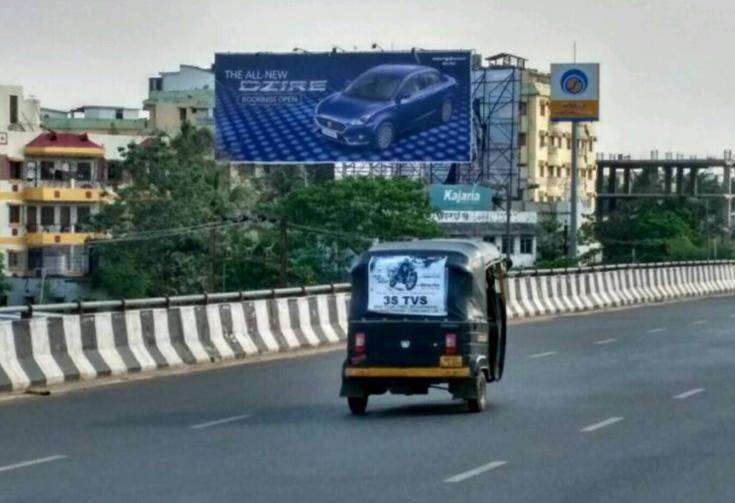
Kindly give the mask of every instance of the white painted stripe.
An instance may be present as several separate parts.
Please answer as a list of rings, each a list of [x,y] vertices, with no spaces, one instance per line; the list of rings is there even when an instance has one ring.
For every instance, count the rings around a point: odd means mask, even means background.
[[[320,325],[326,336],[331,342],[338,342],[339,338],[331,323],[329,315],[329,307],[328,300],[326,295],[319,295],[316,297],[318,308],[318,314]]]
[[[127,338],[129,347],[135,358],[140,365],[142,371],[152,370],[157,368],[156,362],[150,354],[145,344],[143,337],[143,333],[140,315],[140,311],[125,311],[125,319]]]
[[[697,320],[692,322],[693,325],[699,325],[708,323],[708,320],[702,319],[704,320]]]
[[[621,417],[612,417],[605,420],[593,424],[580,429],[581,432],[592,432],[611,425],[621,421],[624,419]]]
[[[279,346],[271,330],[269,321],[270,317],[267,302],[269,302],[265,300],[254,301],[254,308],[258,335],[259,335],[269,351],[279,351]]]
[[[344,293],[336,294],[336,299],[338,320],[340,325],[346,334],[348,330],[348,316],[347,311],[349,299],[348,298],[348,294]]]
[[[19,363],[16,351],[11,321],[0,322],[0,365],[11,381],[13,389],[24,389],[30,385],[30,380]]]
[[[251,337],[249,333],[247,324],[244,313],[244,307],[242,303],[230,303],[230,310],[232,321],[232,334],[231,334],[242,348],[246,355],[253,355],[258,353],[258,349]]]
[[[505,461],[494,461],[478,467],[458,474],[448,478],[443,481],[446,483],[457,483],[495,469],[508,463]]]
[[[209,305],[205,307],[205,311],[210,338],[217,351],[223,359],[232,359],[234,356],[234,352],[227,342],[226,342],[221,321],[220,305]]]
[[[10,465],[0,466],[0,472],[3,472],[36,465],[50,462],[67,458],[67,455],[55,455],[27,461],[20,462]]]
[[[557,351],[549,351],[547,352],[539,353],[531,355],[529,355],[529,358],[540,358],[549,356],[557,354]]]
[[[600,345],[609,344],[614,342],[618,339],[614,338],[610,338],[609,339],[599,340],[594,343]]]
[[[673,398],[676,399],[685,399],[692,396],[696,395],[705,391],[705,388],[696,388],[684,392],[674,396]]]
[[[183,365],[183,362],[173,347],[171,341],[168,326],[168,315],[166,309],[154,309],[152,311],[154,326],[154,335],[157,347],[165,359],[169,366]]]
[[[65,315],[63,318],[63,328],[65,341],[68,355],[79,372],[82,379],[91,379],[96,377],[97,373],[92,364],[84,353],[81,335],[80,321],[78,315]]]
[[[297,304],[301,329],[311,346],[317,346],[321,343],[313,328],[315,324],[310,315],[308,297],[297,298]]]
[[[648,330],[647,331],[646,333],[657,333],[662,332],[666,330],[665,328],[657,328]]]
[[[190,429],[201,429],[213,426],[234,422],[239,420],[244,419],[251,417],[251,416],[247,414],[242,415],[234,416],[215,420],[189,426]]]
[[[32,348],[33,358],[43,373],[47,384],[52,384],[59,383],[64,381],[64,374],[55,360],[52,355],[48,333],[48,320],[45,318],[36,318],[28,321]]]
[[[110,369],[112,375],[119,375],[127,372],[127,366],[117,350],[114,338],[111,313],[98,313],[94,315],[95,334],[97,345],[97,350],[105,363]]]
[[[276,304],[280,329],[290,348],[293,349],[300,347],[300,344],[291,324],[291,323],[288,299],[283,298],[276,300]]]
[[[181,322],[181,326],[184,343],[190,351],[197,363],[210,362],[209,354],[199,337],[195,311],[193,306],[183,306],[179,308]]]

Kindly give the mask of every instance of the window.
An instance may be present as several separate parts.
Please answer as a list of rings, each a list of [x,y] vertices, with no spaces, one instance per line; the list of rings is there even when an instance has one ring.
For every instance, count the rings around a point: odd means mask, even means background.
[[[519,146],[523,147],[526,146],[526,133],[522,133],[522,132],[518,134],[518,142]]]
[[[519,115],[523,116],[527,115],[528,110],[528,106],[527,102],[523,101],[519,101]]]
[[[9,102],[9,124],[18,124],[18,95],[10,95]]]
[[[512,244],[512,237],[510,241],[509,240],[508,237],[503,236],[502,240],[501,248],[503,254],[513,253],[513,252],[512,248],[509,252],[509,242]]]
[[[182,122],[187,120],[187,109],[182,107],[183,108],[179,108],[179,120],[182,121]]]
[[[545,132],[540,132],[539,135],[540,142],[540,146],[542,147],[546,146],[546,136]]]
[[[41,225],[46,226],[53,226],[55,223],[55,208],[52,206],[41,207]]]
[[[91,181],[92,177],[91,168],[91,163],[87,161],[81,161],[77,163],[76,179],[82,181]]]
[[[8,268],[11,269],[15,269],[19,268],[20,262],[20,255],[18,252],[14,251],[9,251],[7,252],[8,260]]]
[[[422,75],[422,88],[426,88],[437,84],[440,80],[439,74],[435,72],[427,72]]]
[[[545,167],[544,165],[540,165],[539,168],[539,176],[541,177],[545,177]]]
[[[78,206],[77,209],[77,224],[85,224],[89,223],[90,219],[90,207],[84,206]]]
[[[566,148],[570,150],[571,150],[572,145],[571,138],[566,138]]]
[[[54,162],[52,161],[41,161],[40,163],[41,171],[41,175],[40,180],[53,180]]]
[[[149,91],[161,91],[162,89],[163,79],[159,77],[160,78],[152,77],[154,78],[149,78]]]
[[[540,102],[540,114],[541,116],[545,116],[546,114],[546,103],[544,102]]]
[[[20,222],[20,206],[18,205],[9,205],[9,223],[12,224],[19,224]]]
[[[124,117],[124,110],[121,108],[119,108],[115,110],[115,118],[119,120],[123,119]]]
[[[12,161],[10,163],[10,179],[16,180],[20,180],[22,176],[22,166],[20,162]]]
[[[483,236],[483,241],[491,244],[495,244],[495,236]]]
[[[590,140],[589,143],[589,151],[590,153],[594,151],[594,147],[593,140]]]
[[[533,236],[527,235],[523,235],[520,239],[520,254],[533,254]]]

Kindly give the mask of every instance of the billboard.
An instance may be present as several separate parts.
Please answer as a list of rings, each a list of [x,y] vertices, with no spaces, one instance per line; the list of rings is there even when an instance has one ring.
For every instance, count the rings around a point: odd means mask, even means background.
[[[430,200],[432,207],[442,210],[449,211],[480,211],[484,210],[488,211],[492,208],[491,188],[477,185],[446,185],[436,184],[430,186]]]
[[[332,53],[247,54],[215,54],[215,120],[218,157],[236,162],[272,163],[391,162],[469,162],[471,158],[470,51],[434,51]]]
[[[551,94],[550,119],[556,121],[599,121],[599,63],[575,64],[551,64]]]

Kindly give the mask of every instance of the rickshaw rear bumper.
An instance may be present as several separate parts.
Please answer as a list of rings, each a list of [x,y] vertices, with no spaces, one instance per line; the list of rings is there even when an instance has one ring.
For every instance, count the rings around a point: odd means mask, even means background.
[[[437,367],[345,367],[344,372],[344,377],[351,378],[463,378],[470,377],[472,374],[470,367],[447,368]]]

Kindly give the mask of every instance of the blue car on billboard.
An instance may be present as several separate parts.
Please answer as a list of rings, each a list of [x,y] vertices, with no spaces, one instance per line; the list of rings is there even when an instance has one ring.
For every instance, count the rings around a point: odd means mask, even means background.
[[[385,150],[391,145],[399,134],[411,131],[419,131],[450,120],[453,112],[453,99],[458,86],[456,80],[429,66],[413,64],[381,64],[366,71],[359,76],[342,91],[332,94],[320,102],[315,108],[315,128],[324,138],[351,146],[371,146],[379,150]]]

